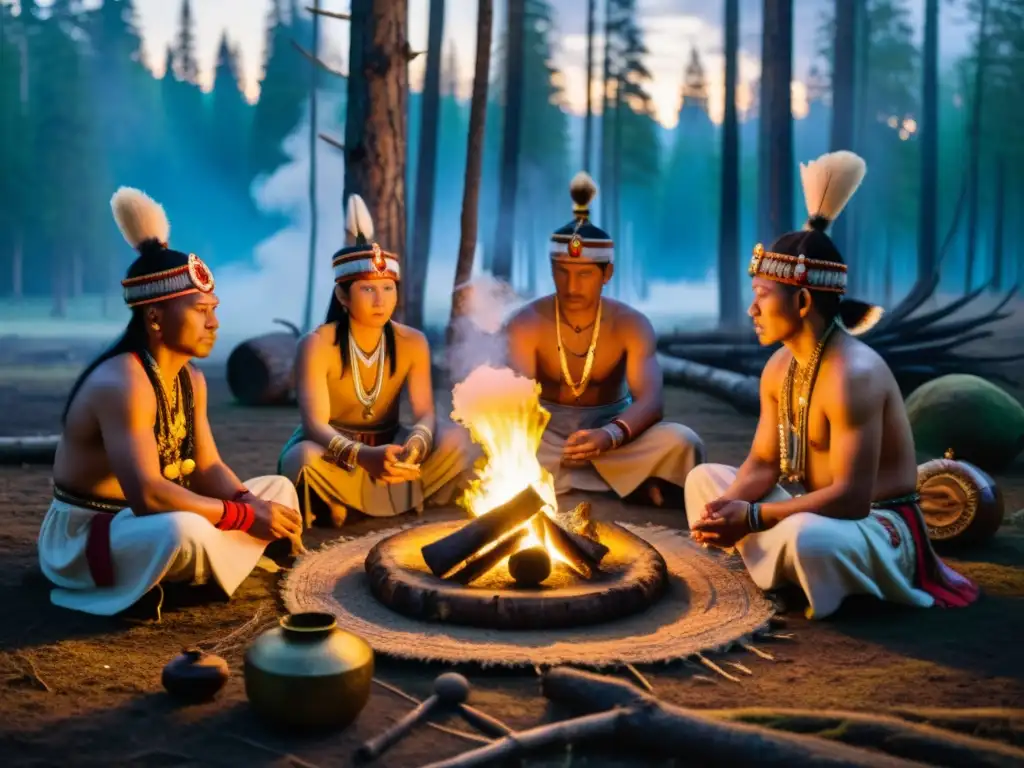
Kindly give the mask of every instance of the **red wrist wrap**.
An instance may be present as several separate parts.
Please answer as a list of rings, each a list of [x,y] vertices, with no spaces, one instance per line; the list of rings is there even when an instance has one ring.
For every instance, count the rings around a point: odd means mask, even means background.
[[[255,514],[252,505],[235,501],[228,501],[223,501],[224,512],[220,520],[215,527],[223,531],[234,530],[248,531],[254,521]]]

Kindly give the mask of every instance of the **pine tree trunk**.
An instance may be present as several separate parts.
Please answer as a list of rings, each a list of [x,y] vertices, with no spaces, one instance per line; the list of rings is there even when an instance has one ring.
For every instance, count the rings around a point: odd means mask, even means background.
[[[725,99],[722,129],[722,148],[718,256],[719,323],[722,328],[735,328],[740,326],[739,244],[740,175],[739,170],[740,146],[736,94],[738,78],[739,18],[739,0],[725,0],[724,36],[725,56]]]
[[[84,274],[82,257],[80,252],[76,251],[71,254],[71,279],[70,294],[71,298],[79,298],[83,293]]]
[[[862,7],[862,0],[835,0],[835,25],[833,41],[832,96],[832,109],[829,151],[854,150],[854,130],[857,113],[855,109],[855,97],[857,62],[857,37],[858,9]],[[832,225],[830,234],[840,253],[845,254],[849,251],[847,240],[847,222],[841,217]]]
[[[504,280],[510,280],[514,244],[519,162],[519,149],[521,130],[521,118],[524,84],[523,60],[524,52],[525,0],[507,0],[506,55],[506,87],[501,162],[499,204],[492,270],[495,276]]]
[[[23,236],[20,231],[15,231],[14,236],[14,242],[12,248],[12,289],[11,294],[13,299],[18,300],[22,298],[24,294],[24,247]]]
[[[593,75],[594,41],[596,21],[596,0],[588,0],[587,33],[587,51],[586,64],[587,68],[586,83],[586,109],[584,129],[584,147],[582,168],[589,172],[592,160],[593,132],[593,110],[592,97]]]
[[[347,200],[352,193],[368,197],[367,166],[367,150],[364,140],[369,112],[369,79],[367,75],[367,58],[374,38],[373,29],[372,0],[350,0],[350,40],[346,99],[345,148],[346,159],[343,198],[343,205],[347,206]]]
[[[52,302],[51,316],[57,318],[65,318],[67,314],[67,297],[70,267],[67,257],[62,253],[53,261],[51,276]]]
[[[428,41],[417,167],[413,236],[410,245],[403,293],[406,297],[406,322],[417,328],[423,328],[425,291],[431,242],[434,197],[435,191],[440,99],[441,66],[445,17],[445,0],[430,0]]]
[[[599,177],[597,181],[598,185],[604,185],[610,177],[609,126],[608,114],[609,108],[609,87],[611,79],[611,46],[612,24],[612,0],[605,0],[604,15],[605,13],[602,82],[601,128],[599,156]],[[599,202],[602,221],[609,221],[609,194],[599,195]]]
[[[758,239],[768,243],[785,232],[792,230],[794,222],[793,209],[794,156],[791,105],[793,0],[764,0],[763,15],[759,172],[759,215]]]
[[[938,158],[939,127],[938,120],[938,54],[939,0],[926,0],[925,7],[924,38],[922,53],[923,78],[922,83],[922,108],[918,126],[920,150],[918,248],[917,277],[918,281],[930,279],[937,268],[937,262]]]
[[[894,266],[892,240],[891,233],[887,229],[885,243],[885,267],[883,297],[883,306],[887,308],[892,307],[893,296]]]
[[[305,302],[303,330],[307,333],[313,329],[312,313],[313,309],[317,254],[318,223],[316,162],[318,133],[318,108],[319,67],[315,63],[311,67],[311,77],[309,101],[309,153],[308,192],[310,225],[307,259],[307,286]],[[314,58],[319,56],[319,36],[320,15],[312,14],[311,43],[310,49]],[[319,0],[314,0],[313,8],[319,10]]]
[[[452,339],[455,321],[464,314],[464,288],[472,276],[478,237],[478,221],[480,186],[481,181],[493,21],[493,0],[478,0],[478,11],[475,68],[468,133],[466,169],[462,204],[460,246],[454,281],[451,313],[448,334],[449,343]]]
[[[390,0],[372,0],[371,12],[372,38],[364,60],[369,89],[368,111],[363,138],[366,154],[364,165],[366,201],[374,220],[375,238],[385,249],[401,254],[406,249],[406,171],[408,75],[409,45],[407,39],[407,3]],[[404,292],[400,292],[396,318],[404,319]]]
[[[872,33],[867,9],[859,5],[853,33],[856,37],[855,49],[854,105],[862,105],[854,111],[855,121],[852,141],[855,147],[869,147],[871,132],[875,124],[869,113],[870,45]],[[863,223],[868,217],[865,200],[854,198],[840,218],[846,228],[846,250],[843,255],[852,272],[848,289],[854,295],[859,295],[862,285],[868,278],[868,269],[861,246]]]
[[[980,0],[980,13],[977,48],[975,59],[975,71],[968,151],[969,168],[968,175],[968,205],[966,230],[965,276],[964,293],[970,292],[974,286],[974,267],[976,259],[977,232],[979,211],[980,161],[981,120],[982,116],[984,72],[986,68],[987,34],[987,24],[989,0]]]
[[[1006,161],[1004,157],[998,156],[995,171],[996,175],[994,209],[992,257],[992,288],[996,291],[1001,291],[1004,283],[1004,253],[1005,181],[1005,167]]]

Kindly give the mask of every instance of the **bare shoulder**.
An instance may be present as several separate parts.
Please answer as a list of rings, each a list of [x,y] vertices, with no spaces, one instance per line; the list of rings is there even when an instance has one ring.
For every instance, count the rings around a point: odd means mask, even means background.
[[[332,323],[322,325],[300,337],[298,344],[298,350],[299,354],[312,355],[320,355],[326,353],[334,344],[336,332],[336,325]]]
[[[833,354],[827,355],[823,361],[819,376],[828,389],[837,394],[836,401],[848,409],[867,409],[880,407],[894,384],[894,377],[884,360],[874,349],[852,336],[844,335],[841,345],[835,346]]]
[[[125,402],[134,405],[151,402],[155,405],[155,397],[151,383],[145,371],[133,354],[124,353],[102,362],[88,377],[75,400],[80,398],[93,407],[109,406],[119,402]]]
[[[184,366],[190,377],[195,395],[205,397],[208,389],[206,379],[201,369],[191,363]]]
[[[509,334],[520,335],[529,335],[538,332],[544,324],[553,322],[553,296],[545,296],[531,301],[525,304],[513,313],[505,323],[506,330]]]
[[[602,322],[609,322],[620,334],[632,336],[638,335],[653,338],[655,334],[652,323],[646,315],[625,303],[612,299],[602,299],[602,304],[606,313],[606,319]]]
[[[392,326],[395,333],[396,347],[399,352],[403,351],[417,356],[424,355],[430,356],[430,348],[429,341],[423,332],[413,327],[392,321]]]

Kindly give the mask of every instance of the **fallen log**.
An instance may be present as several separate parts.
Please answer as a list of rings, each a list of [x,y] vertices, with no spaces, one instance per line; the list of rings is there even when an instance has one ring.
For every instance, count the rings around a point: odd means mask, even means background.
[[[40,436],[10,437],[0,437],[0,465],[19,465],[23,464],[46,465],[52,465],[56,449],[60,439],[60,435],[44,435]]]
[[[847,768],[881,768],[915,766],[920,764],[811,736],[772,731],[761,727],[712,719],[691,711],[664,704],[630,685],[597,675],[566,668],[557,668],[544,673],[541,688],[547,698],[559,704],[563,692],[582,708],[593,710],[610,709],[591,700],[577,701],[583,685],[589,685],[593,693],[600,693],[606,683],[619,693],[610,696],[623,702],[607,711],[594,712],[572,719],[522,731],[451,759],[429,764],[426,768],[465,768],[495,764],[556,744],[573,744],[589,739],[616,739],[645,754],[654,751],[684,757],[693,764],[781,766],[843,766]],[[632,695],[624,695],[622,688],[629,689]]]
[[[759,381],[757,377],[740,374],[690,361],[659,354],[658,359],[662,369],[665,382],[672,385],[685,387],[708,393],[728,403],[741,412],[756,414],[760,412],[759,391]]]
[[[944,730],[930,725],[907,722],[896,717],[841,711],[754,708],[696,711],[655,703],[670,717],[679,719],[680,747],[685,746],[687,756],[699,757],[691,744],[683,744],[685,729],[708,726],[704,719],[768,726],[773,730],[800,734],[805,737],[825,737],[848,747],[881,750],[895,757],[930,765],[970,768],[977,766],[1007,767],[1024,765],[1024,751],[1010,745]],[[631,684],[621,680],[564,667],[550,670],[542,681],[543,694],[553,702],[582,713],[633,706],[639,701],[647,702],[651,697]],[[762,756],[750,754],[745,760],[740,753],[735,755],[736,764],[767,764]],[[732,762],[724,753],[703,753],[723,764]],[[655,739],[668,738],[651,734],[652,744]],[[736,734],[737,744],[741,741],[740,734]]]
[[[423,547],[421,551],[426,563],[434,575],[442,577],[490,544],[511,532],[539,512],[545,504],[533,486],[527,486],[510,501],[484,514],[477,516],[449,535]]]
[[[268,333],[248,340],[235,347],[228,358],[226,369],[227,382],[234,397],[244,406],[255,406],[287,405],[294,400],[295,390],[294,368],[300,331],[292,324],[282,320],[273,321],[286,326],[291,330]]]

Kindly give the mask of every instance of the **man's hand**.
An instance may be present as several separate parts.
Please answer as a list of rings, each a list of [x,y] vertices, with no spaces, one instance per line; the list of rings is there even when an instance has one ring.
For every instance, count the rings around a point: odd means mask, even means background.
[[[563,451],[562,464],[566,466],[582,466],[594,458],[612,449],[613,441],[611,436],[607,430],[599,428],[588,430],[581,430],[571,434],[567,439]]]
[[[747,519],[749,504],[744,501],[718,499],[706,505],[704,516],[693,525],[692,538],[701,543],[727,548],[732,547],[750,532]]]
[[[370,476],[375,481],[391,484],[411,481],[417,479],[420,475],[420,467],[403,464],[400,460],[404,447],[396,444],[390,444],[385,446],[365,447],[360,450],[357,459],[359,464]]]
[[[293,550],[296,540],[302,535],[302,520],[298,512],[278,503],[252,497],[253,499],[245,501],[253,506],[255,517],[249,532],[254,538],[270,541],[288,537],[293,543]]]

